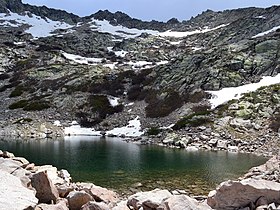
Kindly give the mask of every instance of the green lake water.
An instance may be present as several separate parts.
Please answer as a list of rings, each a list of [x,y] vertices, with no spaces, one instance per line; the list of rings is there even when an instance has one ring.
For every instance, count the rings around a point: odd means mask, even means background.
[[[153,146],[139,145],[131,143],[127,143],[117,138],[83,137],[73,137],[62,140],[41,140],[19,141],[0,140],[0,150],[7,150],[14,153],[17,156],[22,156],[37,165],[50,164],[55,166],[59,169],[67,169],[70,173],[74,181],[89,181],[101,186],[116,190],[126,194],[134,191],[135,186],[143,185],[137,190],[150,190],[156,188],[163,188],[171,190],[177,189],[181,189],[195,195],[206,194],[219,183],[228,179],[235,179],[245,173],[250,168],[264,163],[266,159],[261,157],[245,154],[221,152],[199,151],[190,151]]]

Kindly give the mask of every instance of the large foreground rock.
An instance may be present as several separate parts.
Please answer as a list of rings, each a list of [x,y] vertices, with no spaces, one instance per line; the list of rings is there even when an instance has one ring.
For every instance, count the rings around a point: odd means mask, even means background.
[[[38,202],[38,200],[35,196],[35,192],[31,190],[24,187],[21,182],[19,178],[12,175],[7,172],[3,171],[0,170],[0,209],[6,209],[21,210],[30,207],[34,208]]]
[[[215,190],[209,193],[207,201],[208,205],[215,209],[226,210],[232,210],[241,207],[247,207],[251,202],[255,203],[262,195],[266,199],[268,203],[280,203],[280,183],[270,181],[262,180],[250,179],[246,179],[239,182],[237,181],[227,181],[223,183]]]
[[[58,191],[52,182],[48,177],[47,172],[41,172],[34,174],[31,178],[31,182],[32,186],[36,189],[36,196],[39,200],[40,202],[44,203],[48,203],[52,201],[56,201],[58,199],[59,195]]]

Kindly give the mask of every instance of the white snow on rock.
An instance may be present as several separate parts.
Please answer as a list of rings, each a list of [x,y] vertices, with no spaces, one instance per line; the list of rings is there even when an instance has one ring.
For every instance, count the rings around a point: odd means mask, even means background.
[[[54,125],[59,127],[62,126],[60,121],[56,120],[57,121],[54,121],[53,125],[54,123]]]
[[[79,55],[69,54],[71,53],[62,52],[62,54],[65,58],[73,61],[80,64],[95,65],[96,65],[102,62],[103,59],[101,58],[91,58],[83,57]]]
[[[111,96],[107,96],[110,103],[110,105],[114,107],[119,105],[119,102],[118,102],[120,98],[115,97]]]
[[[74,124],[69,127],[65,127],[64,130],[64,134],[67,136],[101,136],[100,131],[95,131],[94,129],[90,128],[84,128],[77,124]]]
[[[102,21],[92,18],[92,25],[91,27],[93,31],[96,31],[106,33],[110,33],[110,34],[119,36],[125,38],[134,38],[141,35],[143,33],[153,34],[157,34],[158,32],[159,31],[149,30],[141,30],[134,28],[127,28],[123,26],[119,25],[118,26],[114,26],[109,23],[109,21],[103,20]]]
[[[266,17],[262,15],[255,17],[257,19],[266,19]]]
[[[274,27],[271,29],[260,33],[252,37],[252,38],[256,38],[264,36],[270,33],[274,32],[279,29],[280,29],[280,26],[275,26],[277,27]]]
[[[128,52],[123,50],[119,51],[113,51],[117,57],[122,57],[123,59]]]
[[[131,66],[132,66],[133,69],[145,69],[153,67],[157,65],[163,65],[168,63],[168,61],[161,61],[156,63],[145,61],[132,61],[124,63]]]
[[[129,121],[127,126],[116,128],[115,128],[112,130],[106,132],[106,135],[122,136],[131,137],[137,137],[143,135],[144,133],[145,132],[141,131],[141,123],[139,119],[139,116],[138,116],[134,119]]]
[[[45,37],[55,35],[51,33],[57,29],[64,29],[71,28],[72,26],[66,23],[57,21],[54,21],[47,18],[43,18],[39,16],[37,16],[28,12],[25,13],[25,15],[20,15],[16,13],[11,12],[7,13],[0,13],[0,26],[8,27],[6,26],[17,27],[21,26],[24,24],[31,26],[24,32],[32,34],[33,38]]]
[[[219,29],[224,27],[228,25],[229,24],[223,24],[214,28],[204,27],[206,28],[198,30],[182,32],[174,31],[169,30],[165,32],[159,33],[156,35],[163,37],[172,37],[181,38],[192,35],[201,33],[205,33]]]
[[[269,86],[271,85],[280,83],[280,74],[279,74],[274,77],[270,76],[265,76],[257,83],[253,83],[244,85],[237,87],[232,87],[224,88],[218,91],[205,91],[207,92],[211,94],[212,94],[212,98],[209,100],[212,106],[212,108],[214,108],[224,103],[233,99],[238,99],[242,97],[242,94],[250,92],[255,91],[259,88],[265,86]]]

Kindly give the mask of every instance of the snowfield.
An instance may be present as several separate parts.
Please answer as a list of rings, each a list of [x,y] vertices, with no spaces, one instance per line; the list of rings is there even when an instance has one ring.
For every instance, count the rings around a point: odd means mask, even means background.
[[[73,26],[63,22],[55,21],[51,20],[47,18],[43,18],[27,12],[26,13],[25,15],[20,15],[16,13],[10,12],[8,14],[4,13],[0,13],[0,26],[9,27],[7,26],[14,27],[19,27],[25,24],[29,26],[27,30],[24,32],[29,33],[35,38],[45,37],[55,35],[51,32],[53,32],[57,29],[67,29],[73,27]]]
[[[120,137],[120,136],[133,137],[137,137],[143,135],[144,133],[145,132],[141,131],[141,123],[139,119],[139,116],[138,116],[134,119],[129,121],[127,126],[116,128],[115,128],[112,130],[106,132],[106,135],[112,135]]]
[[[280,74],[279,74],[274,77],[268,76],[264,76],[258,83],[254,83],[243,85],[244,86],[234,87],[224,88],[218,91],[205,91],[207,92],[211,94],[212,94],[212,98],[209,100],[211,104],[212,108],[214,108],[233,99],[238,99],[242,97],[242,94],[250,92],[255,91],[259,88],[264,86],[268,86],[280,83]]]
[[[121,136],[130,137],[136,137],[140,136],[144,134],[144,131],[141,131],[141,123],[139,119],[139,115],[134,119],[129,121],[127,126],[112,129],[112,130],[106,132],[106,136],[112,136],[123,137]],[[67,127],[64,128],[64,132],[65,136],[102,136],[101,132],[99,131],[95,131],[94,129],[90,128],[84,128],[79,125],[76,121],[73,121],[71,126]],[[55,121],[54,124],[58,124],[59,121]]]
[[[165,32],[159,33],[158,32],[157,36],[166,37],[172,37],[181,38],[192,35],[201,33],[205,33],[219,29],[227,26],[229,24],[223,24],[214,28],[205,27],[204,29],[196,30],[192,31],[180,32],[174,31],[170,31],[170,30]]]
[[[97,64],[102,62],[103,59],[101,58],[91,58],[83,57],[79,55],[69,54],[71,53],[62,52],[62,54],[65,58],[73,61],[80,64],[94,65],[98,65]]]
[[[129,38],[134,38],[141,35],[143,33],[153,34],[154,35],[158,33],[158,31],[150,30],[141,30],[134,28],[127,28],[123,26],[119,25],[118,26],[114,26],[109,23],[109,21],[103,20],[102,21],[92,18],[91,24],[93,25],[91,27],[93,31],[96,31],[104,33],[111,33],[109,34],[120,36],[120,37],[128,39]]]

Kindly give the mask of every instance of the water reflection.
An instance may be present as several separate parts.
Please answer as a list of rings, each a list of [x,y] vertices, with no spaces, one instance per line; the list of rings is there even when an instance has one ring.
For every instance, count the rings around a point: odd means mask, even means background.
[[[148,189],[152,189],[156,187],[172,189],[180,188],[195,192],[197,188],[207,190],[222,181],[239,177],[251,167],[265,162],[264,158],[254,156],[246,154],[220,152],[196,151],[195,152],[175,149],[169,149],[156,146],[143,146],[131,143],[127,143],[117,138],[87,137],[66,137],[65,139],[57,140],[42,140],[18,141],[0,141],[0,149],[11,151],[17,156],[25,156],[29,161],[34,162],[38,165],[47,164],[52,164],[59,168],[65,168],[70,172],[75,181],[91,181],[98,185],[118,189],[122,188],[126,189],[139,181]]]

